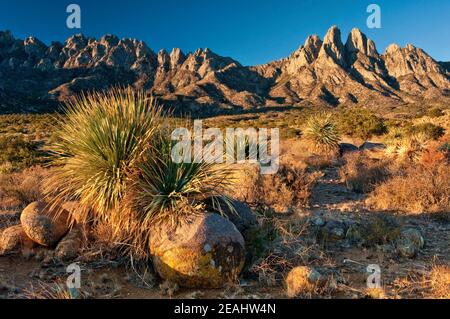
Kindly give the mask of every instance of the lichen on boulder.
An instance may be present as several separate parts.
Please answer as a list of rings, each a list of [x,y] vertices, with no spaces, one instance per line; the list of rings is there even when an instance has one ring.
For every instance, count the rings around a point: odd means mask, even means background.
[[[216,214],[205,213],[200,215],[192,216],[176,225],[162,224],[156,226],[151,230],[150,249],[155,269],[163,279],[176,283],[181,287],[192,288],[222,288],[225,284],[236,282],[244,265],[245,257],[245,244],[242,235],[230,221]]]

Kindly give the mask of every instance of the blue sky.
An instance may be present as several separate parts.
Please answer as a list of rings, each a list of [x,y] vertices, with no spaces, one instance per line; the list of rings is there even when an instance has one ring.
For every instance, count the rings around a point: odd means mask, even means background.
[[[331,25],[335,24],[342,30],[344,42],[351,27],[358,27],[377,43],[379,51],[383,52],[387,45],[394,42],[403,45],[410,43],[422,48],[438,60],[450,61],[450,0],[324,0],[320,1],[308,0],[147,0],[112,0],[108,1],[94,0],[0,0],[0,30],[11,30],[16,37],[23,38],[32,35],[47,43],[53,40],[63,41],[73,33],[83,33],[89,36],[99,37],[107,33],[112,33],[122,37],[131,37],[143,40],[155,51],[164,48],[168,50],[178,46],[185,52],[207,47],[219,54],[233,57],[245,65],[254,65],[285,57],[300,46],[309,34],[317,34],[322,38]],[[65,23],[67,17],[66,6],[72,3],[80,4],[82,11],[82,30],[69,30]],[[365,8],[372,3],[380,4],[382,11],[382,29],[367,29],[366,22],[368,15]]]

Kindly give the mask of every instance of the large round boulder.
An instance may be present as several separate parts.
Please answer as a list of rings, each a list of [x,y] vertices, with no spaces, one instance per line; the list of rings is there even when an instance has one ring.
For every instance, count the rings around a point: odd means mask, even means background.
[[[27,248],[32,248],[34,243],[28,237],[25,233],[21,225],[17,225],[8,228],[3,231],[0,236],[0,255],[15,253]]]
[[[224,214],[236,227],[244,236],[247,231],[259,226],[258,225],[258,221],[256,215],[252,212],[250,208],[241,202],[236,200],[232,200],[230,204],[233,206],[234,210],[224,203],[220,201],[220,208]],[[208,198],[205,202],[207,210],[212,213],[217,212],[217,208],[214,207],[212,199]]]
[[[64,235],[68,232],[70,224],[70,217],[68,212],[64,209],[54,210],[50,209],[46,203],[40,202],[34,202],[24,209],[21,215],[21,221],[23,229],[27,236],[35,242],[43,246],[48,247],[55,246]]]
[[[153,259],[155,269],[163,279],[176,283],[181,287],[192,288],[222,288],[225,284],[236,282],[244,265],[245,257],[245,244],[242,235],[230,221],[216,214],[205,213],[200,215],[189,217],[189,220],[181,222],[176,226],[167,224],[159,225],[151,230],[150,249]]]

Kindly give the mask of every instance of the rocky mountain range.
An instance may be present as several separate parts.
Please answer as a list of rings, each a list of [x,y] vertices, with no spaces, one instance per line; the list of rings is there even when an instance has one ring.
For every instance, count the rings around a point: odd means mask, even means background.
[[[353,29],[344,44],[339,28],[332,26],[322,40],[316,35],[308,37],[303,45],[290,56],[281,60],[258,66],[244,66],[231,58],[219,56],[208,49],[199,49],[193,53],[185,54],[179,49],[173,49],[170,53],[164,50],[156,54],[144,42],[132,39],[120,39],[112,35],[106,35],[98,40],[80,35],[72,36],[63,43],[53,42],[48,46],[32,36],[24,40],[15,39],[11,32],[0,32],[0,113],[23,112],[40,112],[54,109],[63,101],[82,91],[101,90],[114,86],[131,86],[144,89],[159,97],[162,102],[182,112],[207,114],[275,106],[290,106],[306,104],[322,104],[334,107],[339,105],[360,104],[369,107],[402,105],[412,103],[450,103],[450,67],[448,63],[438,63],[424,51],[411,45],[402,48],[395,44],[390,45],[382,55],[378,52],[375,43],[357,29]]]

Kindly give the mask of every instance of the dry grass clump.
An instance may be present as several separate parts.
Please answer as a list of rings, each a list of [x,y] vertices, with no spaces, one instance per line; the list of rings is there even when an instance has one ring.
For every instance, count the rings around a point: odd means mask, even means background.
[[[431,270],[424,274],[411,274],[405,277],[396,279],[394,283],[394,288],[397,294],[406,297],[415,297],[420,296],[431,299],[450,299],[450,267],[447,265],[440,265],[434,264]]]
[[[428,147],[430,142],[430,138],[426,134],[422,133],[417,133],[412,135],[403,137],[399,139],[390,140],[387,147],[386,152],[389,155],[393,156],[402,162],[417,162],[420,158],[423,153]]]
[[[30,168],[26,169],[21,172],[5,174],[0,175],[0,208],[7,209],[22,208],[35,201],[41,200],[44,196],[43,191],[43,182],[50,172],[48,170],[38,166]]]
[[[369,195],[367,202],[371,207],[381,210],[398,211],[415,214],[424,213],[446,213],[450,212],[450,165],[442,162],[430,167],[421,165],[413,166],[408,166],[399,170],[397,174],[383,183],[377,186],[373,192]]]
[[[366,193],[372,191],[375,186],[388,178],[389,174],[389,162],[384,160],[371,159],[362,152],[356,152],[345,155],[344,159],[345,163],[340,169],[339,173],[341,178],[346,184],[347,188],[352,191],[360,193]]]
[[[68,289],[66,283],[62,282],[57,282],[50,284],[39,282],[38,286],[34,286],[24,291],[21,297],[25,299],[48,300],[66,300],[81,299],[84,297],[81,295],[77,295],[79,294],[76,290],[72,291]]]
[[[245,171],[241,175],[245,180],[240,180],[234,193],[238,199],[242,200],[253,206],[264,208],[269,208],[279,213],[285,213],[290,212],[296,208],[308,205],[312,189],[314,185],[323,173],[315,171],[310,171],[304,167],[293,167],[283,163],[276,174],[270,175],[262,175],[257,168]]]
[[[258,257],[250,269],[251,272],[257,275],[260,283],[265,286],[275,286],[283,282],[288,272],[298,265],[304,265],[309,266],[311,263],[311,256],[315,256],[314,260],[321,260],[326,258],[319,245],[313,243],[309,240],[313,234],[310,229],[308,219],[295,215],[287,217],[288,216],[267,212],[260,217],[262,235],[259,239],[263,242],[258,245],[265,249],[260,249]]]

